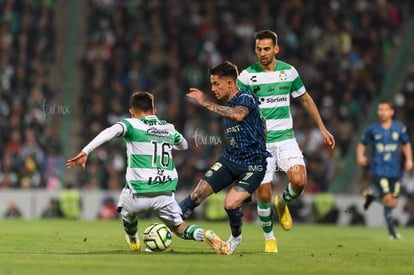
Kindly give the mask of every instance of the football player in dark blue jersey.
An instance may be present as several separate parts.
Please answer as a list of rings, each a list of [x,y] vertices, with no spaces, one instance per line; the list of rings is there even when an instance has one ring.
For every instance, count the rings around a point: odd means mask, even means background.
[[[370,161],[370,172],[373,179],[373,183],[376,188],[384,206],[384,214],[389,233],[390,239],[398,239],[402,237],[395,231],[392,213],[392,209],[397,206],[400,189],[401,167],[400,152],[404,153],[404,169],[409,170],[413,169],[412,152],[412,148],[405,126],[400,122],[393,120],[394,110],[390,101],[381,101],[378,105],[377,113],[379,121],[369,125],[363,135],[361,140],[357,146],[356,152],[357,154],[357,161],[360,166],[366,166]],[[372,145],[372,157],[369,162],[365,154],[367,145]],[[370,194],[363,208],[368,208],[370,200],[373,198]]]
[[[223,117],[223,123],[227,139],[227,143],[223,153],[212,167],[208,170],[190,195],[180,202],[180,206],[183,212],[183,217],[187,218],[197,206],[209,196],[222,190],[227,186],[232,185],[224,200],[224,207],[229,219],[231,230],[231,235],[227,243],[232,254],[240,243],[242,238],[241,230],[243,215],[241,204],[253,194],[263,179],[267,166],[266,158],[271,156],[265,147],[266,131],[264,120],[259,110],[257,97],[247,90],[239,90],[236,81],[238,74],[237,66],[227,61],[209,69],[211,88],[217,99],[226,102],[225,106],[208,101],[201,90],[191,87],[187,96],[195,100],[198,104]]]

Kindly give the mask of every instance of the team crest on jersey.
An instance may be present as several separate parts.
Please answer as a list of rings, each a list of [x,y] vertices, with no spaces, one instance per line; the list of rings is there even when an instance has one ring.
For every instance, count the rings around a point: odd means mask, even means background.
[[[394,140],[398,140],[399,139],[399,135],[398,132],[393,132],[392,135],[392,139]]]
[[[285,71],[283,70],[282,69],[279,73],[279,79],[283,81],[285,81],[287,79],[287,75]]]
[[[207,177],[211,177],[213,173],[213,171],[212,170],[208,170],[205,175]]]

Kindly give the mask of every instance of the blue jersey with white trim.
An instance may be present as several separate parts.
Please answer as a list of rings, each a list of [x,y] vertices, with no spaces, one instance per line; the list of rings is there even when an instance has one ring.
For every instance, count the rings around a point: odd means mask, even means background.
[[[409,142],[409,138],[405,126],[399,122],[393,121],[389,129],[384,129],[379,122],[374,123],[368,126],[360,141],[365,145],[372,144],[373,154],[370,165],[371,173],[374,177],[397,178],[401,178],[400,147],[401,143],[405,144]]]
[[[255,164],[264,162],[266,158],[271,156],[269,152],[266,149],[266,137],[265,122],[260,112],[258,105],[258,99],[250,92],[246,90],[241,90],[228,102],[227,106],[231,107],[240,106],[248,107],[249,113],[240,123],[229,119],[223,119],[224,128],[227,138],[227,143],[224,150],[223,157],[234,163],[241,164]]]

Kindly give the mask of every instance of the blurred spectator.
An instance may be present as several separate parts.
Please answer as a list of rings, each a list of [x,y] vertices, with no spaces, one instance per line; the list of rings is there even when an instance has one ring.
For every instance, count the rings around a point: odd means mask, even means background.
[[[207,199],[205,203],[204,211],[204,215],[207,220],[214,221],[223,221],[227,220],[227,215],[223,207],[223,205],[224,199],[226,194],[224,192],[221,192],[214,194]],[[246,215],[243,217],[246,218]],[[246,210],[246,208],[242,210]]]
[[[408,198],[406,203],[403,208],[404,212],[406,212],[409,216],[408,220],[406,225],[409,226],[414,226],[414,196]]]
[[[332,224],[336,224],[338,219],[339,214],[339,210],[337,209],[333,195],[328,193],[318,193],[315,197],[313,204],[314,213],[315,217],[315,222],[320,223]]]
[[[289,205],[289,210],[293,220],[296,222],[294,223],[300,223],[306,221],[306,220],[302,212],[305,206],[301,198],[299,198],[297,199],[292,201]]]
[[[410,198],[413,197],[414,197],[414,172],[412,171],[404,171],[401,180],[402,195],[403,194]]]
[[[60,207],[64,217],[70,219],[78,219],[80,218],[81,210],[81,200],[79,191],[77,190],[73,184],[69,183],[67,183],[64,190],[61,191],[59,197]]]
[[[99,210],[98,217],[101,220],[106,220],[117,219],[118,217],[117,206],[114,199],[110,197],[107,197],[103,199],[103,200]]]
[[[352,225],[365,225],[365,217],[357,210],[357,206],[356,205],[352,205],[348,208],[347,213],[351,216],[350,219],[349,224]]]
[[[20,210],[17,206],[15,202],[11,201],[8,205],[6,211],[3,216],[6,218],[18,218],[22,217],[22,214]]]
[[[48,120],[47,115],[42,107],[45,103],[52,100],[54,92],[49,85],[48,79],[50,67],[54,59],[54,41],[53,20],[55,4],[55,0],[49,1],[21,1],[5,0],[0,2],[0,129],[0,183],[2,188],[37,188],[45,186],[42,167],[48,144],[40,145],[37,140],[44,132]]]
[[[62,218],[63,216],[63,214],[60,208],[59,201],[58,199],[53,198],[49,200],[49,203],[47,207],[42,213],[41,217],[44,218]]]
[[[1,162],[0,163],[0,188],[18,188],[19,186],[19,181],[18,172],[20,164],[15,155],[8,151],[6,151],[3,156],[3,158]]]

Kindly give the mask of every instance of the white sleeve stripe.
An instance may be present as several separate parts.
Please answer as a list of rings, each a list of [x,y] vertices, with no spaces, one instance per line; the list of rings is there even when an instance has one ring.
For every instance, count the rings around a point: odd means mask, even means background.
[[[173,149],[178,150],[186,150],[188,147],[188,143],[186,139],[182,136],[182,138],[178,143],[174,144]]]
[[[292,92],[292,94],[291,94],[293,98],[297,98],[303,96],[306,92],[306,90],[303,85],[299,90]]]
[[[125,124],[121,122],[119,122],[114,125],[120,125],[122,127],[122,131],[119,136],[123,136],[125,135],[127,130]]]

